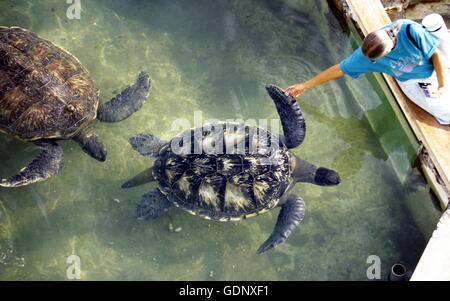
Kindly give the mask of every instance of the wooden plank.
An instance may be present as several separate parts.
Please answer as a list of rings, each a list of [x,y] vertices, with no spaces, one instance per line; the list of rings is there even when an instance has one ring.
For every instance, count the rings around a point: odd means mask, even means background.
[[[346,0],[352,12],[352,16],[353,16],[360,27],[364,35],[374,31],[386,25],[392,23],[389,17],[385,11],[382,3],[378,0]]]
[[[434,117],[410,101],[402,91],[393,77],[382,74],[391,90],[418,140],[421,142],[426,149],[436,170],[440,179],[436,179],[432,186],[445,185],[444,191],[449,191],[450,185],[450,127],[441,125],[436,121]],[[392,23],[379,0],[346,0],[352,12],[353,17],[360,27],[364,35],[376,30],[386,25]],[[443,195],[440,193],[439,197],[442,203],[444,209],[447,205],[450,197],[447,193]],[[433,176],[429,178],[433,181]]]

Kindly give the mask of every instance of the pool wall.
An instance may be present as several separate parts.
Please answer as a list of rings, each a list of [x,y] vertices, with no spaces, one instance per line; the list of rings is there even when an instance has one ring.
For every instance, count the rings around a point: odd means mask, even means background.
[[[389,93],[389,90],[384,89],[386,95],[396,115],[412,145],[419,146],[416,156],[420,162],[420,167],[432,189],[439,199],[441,208],[445,211],[441,217],[435,231],[433,232],[426,248],[412,276],[412,280],[450,280],[450,256],[447,251],[450,246],[450,209],[448,206],[450,198],[449,190],[439,171],[444,167],[438,164],[443,161],[435,163],[422,143],[419,137],[432,139],[448,136],[445,131],[439,136],[423,137],[424,132],[420,130],[423,124],[416,124],[417,120],[413,118],[415,112],[405,111],[400,104],[405,101],[405,96],[401,93],[396,92],[395,82],[391,81],[389,77],[383,77],[387,81],[383,83],[383,79],[380,75],[377,80],[381,86],[389,86],[393,94]],[[366,8],[363,2],[356,0],[349,0],[344,3],[346,7],[355,10],[352,12],[357,14],[355,23],[349,19],[350,26],[353,26],[353,32],[358,35],[355,24],[364,29],[368,32],[383,25],[389,19],[379,1],[372,2],[373,7]],[[411,213],[417,212],[421,208],[411,209]],[[411,131],[417,138],[415,144]],[[407,118],[412,128],[412,130],[405,121]],[[432,129],[439,129],[439,125]],[[370,15],[366,13],[370,9]],[[359,35],[364,36],[360,31]],[[445,153],[440,156],[447,156]],[[339,1],[341,5],[344,1]]]

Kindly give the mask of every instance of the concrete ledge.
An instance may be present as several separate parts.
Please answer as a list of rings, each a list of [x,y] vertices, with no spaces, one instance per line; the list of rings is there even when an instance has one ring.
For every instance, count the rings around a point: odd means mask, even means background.
[[[448,208],[442,216],[435,231],[430,239],[426,248],[412,276],[411,281],[450,281],[450,210]]]
[[[429,114],[409,100],[404,94],[393,77],[383,74],[385,79],[401,110],[422,147],[419,153],[422,168],[430,184],[439,198],[443,208],[449,208],[450,166],[450,127],[441,125]],[[450,209],[447,209],[441,218],[412,276],[411,281],[450,280]],[[391,22],[379,0],[346,0],[351,10],[352,16],[358,24],[365,35]]]

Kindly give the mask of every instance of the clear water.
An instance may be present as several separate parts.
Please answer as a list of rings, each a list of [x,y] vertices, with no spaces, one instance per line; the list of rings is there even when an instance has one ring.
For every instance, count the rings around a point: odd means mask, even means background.
[[[142,194],[157,187],[153,183],[130,190],[122,190],[119,185],[153,163],[132,150],[126,140],[138,132],[150,132],[168,140],[179,131],[171,128],[174,120],[185,119],[193,123],[194,111],[201,111],[204,119],[277,118],[276,111],[262,85],[268,82],[283,87],[306,79],[350,54],[353,46],[324,1],[238,0],[132,0],[82,0],[81,20],[68,20],[66,0],[1,0],[0,5],[0,25],[21,26],[29,29],[70,51],[87,67],[102,90],[101,101],[108,100],[133,81],[140,70],[148,71],[154,84],[149,100],[141,111],[125,121],[114,124],[95,123],[96,131],[103,139],[109,153],[107,162],[101,163],[90,158],[72,141],[61,141],[65,154],[65,167],[58,175],[44,182],[17,189],[0,188],[0,280],[66,280],[67,256],[74,254],[81,258],[81,280],[366,280],[367,256],[380,256],[383,278],[393,262],[404,262],[410,269],[416,264],[434,227],[438,212],[433,206],[428,187],[416,169],[395,167],[397,163],[410,157],[414,150],[385,100],[376,93],[367,78],[338,80],[307,92],[300,100],[305,112],[308,129],[306,141],[293,153],[314,163],[338,170],[344,180],[338,187],[324,188],[306,184],[297,184],[294,191],[303,197],[307,205],[306,217],[301,225],[284,244],[263,255],[256,255],[256,250],[273,230],[279,209],[246,221],[226,223],[207,221],[174,208],[153,223],[134,219],[135,206]],[[29,162],[40,151],[33,145],[0,135],[0,178],[8,177]]]

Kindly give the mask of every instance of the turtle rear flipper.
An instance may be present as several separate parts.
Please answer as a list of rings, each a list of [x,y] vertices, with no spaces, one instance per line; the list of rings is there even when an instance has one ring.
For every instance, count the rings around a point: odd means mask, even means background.
[[[152,168],[150,168],[140,173],[133,178],[122,185],[122,188],[129,188],[134,187],[147,183],[154,181],[155,181],[155,179],[152,174]]]
[[[136,217],[141,220],[146,220],[155,219],[161,215],[171,207],[172,205],[168,200],[165,195],[164,195],[157,189],[147,193],[143,195],[141,201],[138,205],[136,209]]]
[[[56,174],[63,166],[63,152],[60,146],[55,141],[40,141],[34,143],[44,149],[29,165],[24,168],[16,175],[0,182],[0,186],[7,187],[19,187],[45,180]]]
[[[152,158],[156,157],[159,151],[167,142],[162,140],[159,138],[151,134],[138,134],[138,135],[131,137],[129,141],[134,150],[138,151],[142,155],[147,157]]]
[[[114,98],[107,102],[100,104],[97,113],[97,117],[100,121],[107,122],[118,122],[127,118],[140,109],[147,98],[151,87],[148,73],[142,71],[138,76],[136,83],[133,85],[128,87]]]
[[[287,238],[294,230],[303,219],[305,212],[305,204],[303,200],[299,197],[295,195],[290,195],[285,202],[281,205],[281,209],[278,217],[277,222],[272,234],[270,236],[260,247],[258,250],[258,253],[263,253],[279,244],[284,242]]]
[[[292,97],[284,93],[283,90],[273,85],[267,85],[265,88],[273,100],[281,120],[282,125],[285,139],[286,146],[290,149],[294,148],[300,145],[303,141],[305,137],[306,129],[304,117],[299,105],[296,100]]]

